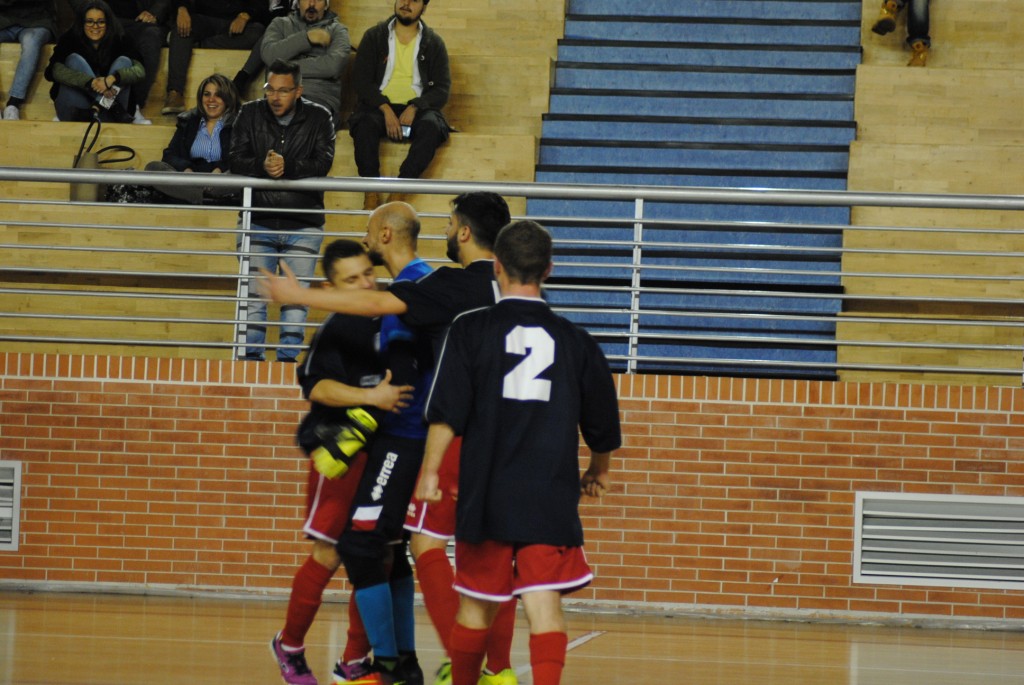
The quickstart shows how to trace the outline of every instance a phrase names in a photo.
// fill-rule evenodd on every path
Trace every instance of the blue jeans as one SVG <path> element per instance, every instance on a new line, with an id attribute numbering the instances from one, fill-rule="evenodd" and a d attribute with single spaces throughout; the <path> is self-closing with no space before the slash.
<path id="1" fill-rule="evenodd" d="M 252 223 L 249 255 L 251 279 L 249 284 L 250 298 L 248 304 L 246 342 L 251 346 L 246 348 L 246 358 L 264 360 L 265 348 L 256 346 L 265 343 L 266 327 L 252 324 L 267 321 L 267 302 L 255 296 L 255 286 L 258 269 L 262 268 L 272 273 L 279 273 L 279 264 L 283 260 L 299 279 L 307 279 L 313 276 L 323 237 L 323 227 L 313 227 L 292 231 L 259 232 L 272 230 Z M 283 345 L 302 345 L 305 337 L 303 324 L 306 320 L 308 308 L 300 305 L 282 305 L 281 310 L 281 321 L 284 325 L 280 327 L 279 342 Z M 277 361 L 295 361 L 302 349 L 297 348 L 282 348 L 277 350 Z M 237 242 L 241 246 L 241 234 Z M 309 283 L 303 282 L 307 288 Z"/>
<path id="2" fill-rule="evenodd" d="M 27 95 L 28 86 L 38 66 L 42 46 L 53 39 L 49 30 L 41 27 L 31 28 L 26 28 L 19 26 L 10 26 L 0 30 L 0 43 L 8 43 L 19 42 L 21 46 L 21 52 L 9 90 L 9 96 L 24 100 Z"/>
<path id="3" fill-rule="evenodd" d="M 87 109 L 100 100 L 102 96 L 90 89 L 85 90 L 66 85 L 60 84 L 54 103 L 58 118 L 62 121 L 72 121 L 79 120 L 78 114 L 80 110 Z M 76 53 L 71 53 L 64 62 L 68 68 L 93 76 L 105 76 L 110 74 L 95 74 L 92 68 L 84 58 Z M 127 86 L 122 86 L 116 100 L 127 112 L 128 110 L 131 87 Z M 110 73 L 114 73 L 120 69 L 130 67 L 133 61 L 126 56 L 119 56 L 113 62 L 110 69 Z"/>

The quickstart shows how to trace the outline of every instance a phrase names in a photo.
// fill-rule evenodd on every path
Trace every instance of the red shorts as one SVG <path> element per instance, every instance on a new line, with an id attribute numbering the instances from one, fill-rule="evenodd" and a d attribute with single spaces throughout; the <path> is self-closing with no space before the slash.
<path id="1" fill-rule="evenodd" d="M 566 594 L 585 587 L 594 578 L 581 547 L 557 547 L 540 544 L 522 545 L 500 542 L 466 543 L 456 540 L 455 553 L 456 573 L 454 587 L 459 593 L 489 601 L 502 602 L 524 593 L 551 590 Z"/>
<path id="2" fill-rule="evenodd" d="M 409 504 L 404 526 L 406 530 L 445 540 L 451 539 L 455 533 L 456 503 L 458 487 L 459 459 L 462 441 L 461 437 L 456 437 L 450 445 L 443 458 L 439 471 L 439 488 L 442 493 L 441 501 L 434 503 L 428 503 L 413 499 Z"/>
<path id="3" fill-rule="evenodd" d="M 328 479 L 317 472 L 310 460 L 307 487 L 307 517 L 303 525 L 303 531 L 309 537 L 335 544 L 347 525 L 356 491 L 360 482 L 367 460 L 366 452 L 359 452 L 349 466 L 349 470 L 343 477 L 336 479 Z"/>

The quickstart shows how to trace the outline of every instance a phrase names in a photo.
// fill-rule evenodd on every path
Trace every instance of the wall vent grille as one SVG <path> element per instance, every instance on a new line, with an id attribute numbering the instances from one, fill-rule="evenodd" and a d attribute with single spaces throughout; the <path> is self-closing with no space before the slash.
<path id="1" fill-rule="evenodd" d="M 21 462 L 9 461 L 0 461 L 0 551 L 14 551 L 18 550 L 21 493 Z"/>
<path id="2" fill-rule="evenodd" d="M 933 585 L 956 587 L 1024 589 L 1024 497 L 995 497 L 858 492 L 856 496 L 854 566 L 854 583 Z"/>

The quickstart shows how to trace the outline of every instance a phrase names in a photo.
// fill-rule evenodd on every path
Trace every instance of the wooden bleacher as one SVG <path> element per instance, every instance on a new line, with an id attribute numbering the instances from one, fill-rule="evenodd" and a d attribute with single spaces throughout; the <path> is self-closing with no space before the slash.
<path id="1" fill-rule="evenodd" d="M 446 114 L 457 131 L 440 150 L 424 178 L 467 181 L 532 182 L 542 112 L 546 110 L 550 64 L 563 23 L 562 6 L 534 0 L 506 4 L 474 0 L 456 6 L 440 4 L 429 7 L 424 19 L 445 38 L 452 60 L 453 92 Z M 188 210 L 121 211 L 131 207 L 83 207 L 0 204 L 5 243 L 166 250 L 233 250 L 234 237 L 228 234 L 165 233 L 138 231 L 84 231 L 71 225 L 95 223 L 168 225 L 205 228 L 234 228 L 234 213 Z M 144 287 L 132 277 L 53 275 L 52 270 L 87 268 L 98 270 L 124 269 L 126 259 L 135 259 L 139 271 L 210 274 L 209 278 L 146 280 L 144 286 L 166 293 L 234 296 L 235 260 L 229 256 L 187 257 L 162 253 L 141 257 L 99 252 L 14 250 L 4 259 L 7 265 L 39 267 L 39 272 L 0 278 L 4 286 L 82 291 Z M 0 136 L 5 166 L 69 167 L 86 124 L 53 121 L 54 111 L 42 73 L 50 52 L 47 48 L 19 122 L 0 122 Z M 230 303 L 175 300 L 141 303 L 148 311 L 139 311 L 129 298 L 93 297 L 58 297 L 27 294 L 8 297 L 14 311 L 54 312 L 87 312 L 108 315 L 231 319 L 235 310 Z M 4 321 L 5 326 L 26 334 L 78 337 L 150 338 L 224 340 L 225 329 L 221 326 L 130 322 L 68 322 L 32 319 Z M 105 125 L 98 145 L 125 144 L 137 150 L 138 160 L 126 166 L 138 168 L 159 157 L 173 133 L 174 117 L 161 115 L 166 73 L 166 48 L 161 69 L 144 110 L 153 126 Z M 242 51 L 196 50 L 190 69 L 185 104 L 194 105 L 194 88 L 205 75 L 218 71 L 232 77 L 247 57 Z M 352 212 L 328 217 L 327 230 L 361 234 L 366 224 L 360 193 L 338 193 L 327 196 L 328 208 Z M 366 28 L 387 16 L 387 4 L 364 2 L 333 3 L 356 46 Z M 62 184 L 3 183 L 3 197 L 23 199 L 65 199 L 69 190 Z M 425 217 L 421 255 L 443 258 L 444 217 Z M 338 133 L 333 176 L 356 176 L 350 136 L 345 129 Z M 20 52 L 17 43 L 0 45 L 0 97 L 3 101 Z M 226 358 L 226 351 L 140 347 L 132 354 Z M 382 172 L 396 176 L 407 147 L 384 141 L 381 147 Z M 449 197 L 424 195 L 411 198 L 421 212 L 447 214 Z M 83 349 L 74 342 L 14 345 L 9 348 L 67 352 Z M 525 200 L 509 197 L 513 214 L 525 212 Z M 125 352 L 115 347 L 89 346 L 89 352 Z M 45 222 L 55 226 L 13 226 L 14 221 Z M 247 96 L 259 97 L 259 84 L 254 84 Z"/>
<path id="2" fill-rule="evenodd" d="M 882 37 L 869 32 L 881 3 L 865 0 L 862 31 L 864 61 L 858 72 L 856 98 L 857 141 L 851 146 L 849 189 L 855 191 L 985 194 L 1019 194 L 1024 173 L 1024 109 L 1020 86 L 1024 81 L 1024 5 L 1016 0 L 987 0 L 969 3 L 931 2 L 932 48 L 927 68 L 908 68 L 903 17 L 895 33 Z M 839 324 L 838 338 L 855 340 L 936 341 L 1014 345 L 1016 350 L 986 352 L 957 350 L 840 347 L 839 362 L 877 363 L 881 360 L 915 365 L 1020 368 L 1021 328 L 892 324 Z M 1019 259 L 1003 258 L 846 254 L 843 272 L 999 275 L 1020 275 Z M 861 207 L 853 209 L 852 224 L 867 226 L 911 226 L 1020 229 L 1024 216 L 1017 212 Z M 913 280 L 879 277 L 846 277 L 844 287 L 850 295 L 958 296 L 1024 299 L 1021 283 L 940 279 Z M 847 248 L 934 249 L 1019 252 L 1024 249 L 1024 237 L 1011 235 L 915 234 L 849 231 L 844 242 Z M 921 301 L 900 306 L 853 299 L 846 308 L 853 313 L 882 316 L 1018 318 L 1019 312 L 1008 306 L 958 307 Z M 955 374 L 926 374 L 924 378 L 938 382 L 1005 383 L 1006 377 L 963 376 Z M 892 373 L 842 372 L 845 380 L 894 380 Z"/>

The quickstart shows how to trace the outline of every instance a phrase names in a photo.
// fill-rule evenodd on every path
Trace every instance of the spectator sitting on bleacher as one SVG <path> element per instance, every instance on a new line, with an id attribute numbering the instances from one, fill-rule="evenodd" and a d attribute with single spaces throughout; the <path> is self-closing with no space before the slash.
<path id="1" fill-rule="evenodd" d="M 245 63 L 235 76 L 233 81 L 241 97 L 245 100 L 245 95 L 249 88 L 249 84 L 255 79 L 259 77 L 265 66 L 262 56 L 263 37 L 253 47 Z M 268 14 L 267 19 L 269 23 L 277 18 L 289 15 L 297 6 L 297 0 L 268 0 Z"/>
<path id="2" fill-rule="evenodd" d="M 115 17 L 119 20 L 125 33 L 134 43 L 140 55 L 145 71 L 145 78 L 132 89 L 132 100 L 129 104 L 129 112 L 133 114 L 133 124 L 151 124 L 142 112 L 160 65 L 161 53 L 167 32 L 166 24 L 169 14 L 171 0 L 107 0 Z M 69 0 L 73 9 L 85 4 L 88 0 Z"/>
<path id="3" fill-rule="evenodd" d="M 176 129 L 160 161 L 152 161 L 145 167 L 145 171 L 216 173 L 227 173 L 229 169 L 229 156 L 232 124 L 240 106 L 239 98 L 232 81 L 222 74 L 213 74 L 202 81 L 197 91 L 195 108 L 178 115 Z M 223 195 L 197 186 L 157 186 L 158 190 L 171 197 L 192 204 L 201 204 L 205 196 L 214 199 L 223 199 Z"/>
<path id="4" fill-rule="evenodd" d="M 192 53 L 194 47 L 220 49 L 249 50 L 258 42 L 263 34 L 266 25 L 260 22 L 267 13 L 265 0 L 174 0 L 175 11 L 169 36 L 167 91 L 162 114 L 176 114 L 184 111 L 185 105 L 183 94 Z"/>
<path id="5" fill-rule="evenodd" d="M 42 46 L 46 43 L 52 41 L 56 34 L 56 11 L 53 0 L 0 0 L 0 43 L 20 42 L 21 52 L 9 90 L 7 104 L 2 113 L 2 120 L 20 120 L 20 108 L 27 98 L 28 88 L 40 61 Z"/>
<path id="6" fill-rule="evenodd" d="M 911 48 L 912 54 L 907 66 L 915 66 L 922 67 L 926 66 L 929 49 L 931 44 L 929 33 L 929 0 L 883 0 L 881 10 L 878 18 L 872 27 L 872 31 L 880 35 L 886 35 L 895 29 L 897 15 L 904 7 L 908 8 L 906 24 L 907 28 L 906 44 Z"/>
<path id="7" fill-rule="evenodd" d="M 340 22 L 336 14 L 328 8 L 328 0 L 299 0 L 297 9 L 289 15 L 275 19 L 270 23 L 262 40 L 262 61 L 268 65 L 277 60 L 294 62 L 300 66 L 303 84 L 303 96 L 328 108 L 332 112 L 337 128 L 341 102 L 342 74 L 352 51 L 347 28 Z"/>
<path id="8" fill-rule="evenodd" d="M 134 44 L 124 33 L 105 0 L 89 0 L 77 9 L 73 26 L 58 38 L 44 76 L 53 83 L 50 91 L 59 121 L 87 121 L 96 116 L 105 121 L 129 123 L 134 118 L 128 110 L 132 86 L 144 78 L 145 72 Z"/>
<path id="9" fill-rule="evenodd" d="M 399 171 L 399 178 L 419 178 L 432 160 L 437 148 L 447 140 L 450 128 L 441 111 L 447 102 L 451 84 L 448 53 L 441 37 L 422 22 L 421 17 L 429 0 L 394 0 L 394 16 L 365 31 L 354 60 L 352 82 L 358 101 L 355 111 L 348 120 L 350 133 L 354 141 L 354 156 L 360 177 L 380 177 L 379 142 L 385 136 L 394 141 L 410 140 L 410 149 Z M 382 201 L 377 193 L 365 193 L 364 209 L 375 209 Z M 389 201 L 403 199 L 394 194 Z"/>

